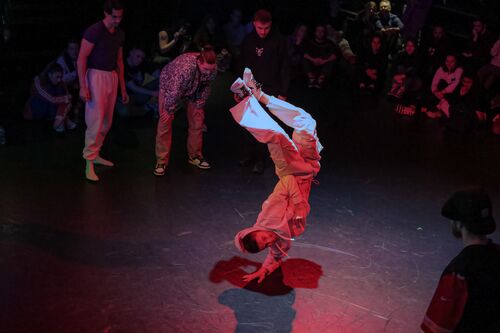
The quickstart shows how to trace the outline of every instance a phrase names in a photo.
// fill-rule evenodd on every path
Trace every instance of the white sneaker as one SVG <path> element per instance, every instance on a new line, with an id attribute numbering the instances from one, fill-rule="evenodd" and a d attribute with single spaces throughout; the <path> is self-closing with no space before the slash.
<path id="1" fill-rule="evenodd" d="M 245 68 L 245 70 L 243 72 L 243 80 L 247 86 L 251 90 L 254 95 L 256 90 L 260 90 L 262 88 L 262 84 L 256 81 L 254 77 L 253 78 L 252 70 L 249 68 Z"/>
<path id="2" fill-rule="evenodd" d="M 237 78 L 233 83 L 230 88 L 231 91 L 236 94 L 241 98 L 244 98 L 248 96 L 252 95 L 252 93 L 248 86 L 245 83 L 241 78 Z"/>

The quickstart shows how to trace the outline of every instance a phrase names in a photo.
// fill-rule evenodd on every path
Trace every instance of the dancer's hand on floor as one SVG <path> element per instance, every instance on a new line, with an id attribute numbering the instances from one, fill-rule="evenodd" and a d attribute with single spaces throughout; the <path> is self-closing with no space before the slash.
<path id="1" fill-rule="evenodd" d="M 243 280 L 246 282 L 249 282 L 255 279 L 255 278 L 259 278 L 257 283 L 261 283 L 263 281 L 267 274 L 267 270 L 262 268 L 259 269 L 259 270 L 253 273 L 243 276 Z"/>

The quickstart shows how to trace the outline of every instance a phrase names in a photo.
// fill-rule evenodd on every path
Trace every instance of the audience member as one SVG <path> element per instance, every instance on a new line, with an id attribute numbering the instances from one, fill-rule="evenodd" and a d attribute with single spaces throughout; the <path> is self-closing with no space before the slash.
<path id="1" fill-rule="evenodd" d="M 446 55 L 450 54 L 453 50 L 452 45 L 449 39 L 443 26 L 439 24 L 435 24 L 432 29 L 432 33 L 427 36 L 423 40 L 421 48 L 423 56 L 424 68 L 424 74 L 426 81 L 431 80 L 433 76 L 436 71 L 442 64 L 445 59 Z"/>
<path id="2" fill-rule="evenodd" d="M 445 95 L 453 93 L 460 82 L 462 76 L 463 70 L 462 68 L 458 66 L 458 61 L 457 56 L 453 54 L 448 54 L 442 66 L 437 69 L 433 78 L 431 85 L 431 93 L 426 95 L 425 104 L 422 108 L 422 112 L 426 112 L 430 109 L 433 112 L 441 108 L 443 103 L 446 104 Z"/>
<path id="3" fill-rule="evenodd" d="M 10 26 L 11 20 L 11 5 L 10 0 L 0 0 L 0 47 L 2 47 L 4 43 L 8 42 L 10 40 L 11 36 L 11 30 Z"/>
<path id="4" fill-rule="evenodd" d="M 211 45 L 214 49 L 217 55 L 217 68 L 219 72 L 224 72 L 230 67 L 231 59 L 231 55 L 228 51 L 224 35 L 222 30 L 219 30 L 215 19 L 212 15 L 206 15 L 203 20 L 200 26 L 195 33 L 193 40 L 193 42 L 198 51 L 200 51 L 204 45 Z"/>
<path id="5" fill-rule="evenodd" d="M 332 74 L 334 63 L 339 55 L 339 49 L 330 41 L 326 37 L 326 25 L 321 24 L 316 25 L 313 38 L 309 40 L 305 47 L 304 62 L 304 66 L 305 72 L 308 78 L 308 87 L 321 88 L 325 82 Z"/>
<path id="6" fill-rule="evenodd" d="M 490 104 L 490 117 L 492 124 L 492 128 L 491 126 L 492 133 L 496 135 L 500 135 L 500 92 L 497 92 L 496 96 L 491 99 Z"/>
<path id="7" fill-rule="evenodd" d="M 408 39 L 403 50 L 398 53 L 392 65 L 392 85 L 388 94 L 389 95 L 399 100 L 395 108 L 395 112 L 405 115 L 414 115 L 416 108 L 417 98 L 422 86 L 421 74 L 422 64 L 420 56 L 417 50 L 417 45 L 415 39 Z"/>
<path id="8" fill-rule="evenodd" d="M 245 67 L 250 68 L 254 74 L 259 80 L 266 92 L 283 100 L 286 100 L 290 79 L 290 71 L 286 40 L 273 25 L 271 12 L 261 9 L 255 12 L 253 20 L 254 30 L 247 35 L 242 43 L 241 54 L 241 60 L 238 72 L 242 72 Z M 266 146 L 256 141 L 244 146 L 249 147 L 254 147 L 254 151 L 250 153 L 247 157 L 240 161 L 240 165 L 253 165 L 253 172 L 259 174 L 263 173 L 265 166 L 265 161 L 267 154 Z"/>
<path id="9" fill-rule="evenodd" d="M 335 29 L 332 24 L 327 24 L 326 27 L 327 35 L 327 39 L 334 43 L 338 49 L 341 56 L 348 64 L 353 65 L 356 63 L 356 56 L 351 48 L 350 44 L 344 36 L 343 31 Z"/>
<path id="10" fill-rule="evenodd" d="M 72 39 L 68 41 L 65 51 L 55 61 L 62 67 L 63 71 L 63 81 L 68 88 L 79 89 L 78 83 L 77 60 L 79 52 L 79 41 L 75 39 Z"/>
<path id="11" fill-rule="evenodd" d="M 471 31 L 471 35 L 468 40 L 462 55 L 464 58 L 464 67 L 468 70 L 472 70 L 477 71 L 481 67 L 490 61 L 490 50 L 495 42 L 496 36 L 488 30 L 485 22 L 480 18 L 478 18 L 473 21 L 473 27 Z"/>
<path id="12" fill-rule="evenodd" d="M 156 72 L 152 75 L 144 73 L 142 65 L 146 56 L 142 47 L 133 47 L 129 52 L 128 56 L 125 60 L 124 65 L 124 74 L 127 90 L 129 97 L 129 101 L 126 105 L 118 98 L 116 105 L 116 110 L 120 116 L 125 117 L 143 116 L 149 111 L 157 111 L 157 101 L 159 85 L 159 73 Z"/>
<path id="13" fill-rule="evenodd" d="M 29 99 L 25 105 L 24 114 L 24 118 L 28 120 L 47 120 L 51 122 L 54 130 L 57 132 L 63 132 L 67 129 L 72 130 L 77 126 L 67 116 L 71 108 L 71 102 L 72 98 L 63 81 L 63 68 L 57 63 L 50 63 L 42 73 L 34 78 Z"/>
<path id="14" fill-rule="evenodd" d="M 387 48 L 389 55 L 392 55 L 398 51 L 400 47 L 401 43 L 401 33 L 404 27 L 404 25 L 397 15 L 391 13 L 391 2 L 387 0 L 382 0 L 379 4 L 379 11 L 378 18 L 375 24 L 377 30 L 381 32 L 384 40 L 384 44 L 387 45 Z"/>
<path id="15" fill-rule="evenodd" d="M 246 30 L 245 26 L 242 22 L 242 14 L 241 10 L 237 9 L 233 9 L 230 14 L 229 21 L 224 24 L 223 29 L 225 36 L 227 45 L 229 52 L 232 56 L 233 63 L 239 63 L 240 59 L 241 46 L 246 34 Z"/>
<path id="16" fill-rule="evenodd" d="M 487 115 L 483 109 L 483 97 L 479 88 L 474 85 L 474 76 L 473 72 L 464 72 L 460 83 L 451 94 L 447 94 L 439 105 L 438 111 L 426 113 L 431 118 L 437 118 L 444 116 L 447 121 L 446 125 L 448 129 L 463 133 L 470 132 L 478 128 L 481 123 L 486 121 Z"/>
<path id="17" fill-rule="evenodd" d="M 478 188 L 472 188 L 455 192 L 445 203 L 442 208 L 441 214 L 450 221 L 452 235 L 461 240 L 464 248 L 447 266 L 441 276 L 434 294 L 421 325 L 422 330 L 426 333 L 459 332 L 483 332 L 487 333 L 500 332 L 500 318 L 498 314 L 500 307 L 500 246 L 486 236 L 496 230 L 496 224 L 493 216 L 491 199 L 484 189 Z"/>
<path id="18" fill-rule="evenodd" d="M 387 63 L 387 56 L 382 46 L 382 38 L 378 35 L 374 35 L 371 40 L 371 44 L 369 48 L 362 51 L 360 57 L 358 64 L 358 68 L 357 79 L 358 85 L 361 90 L 366 90 L 370 92 L 378 92 L 383 86 L 386 77 Z"/>
<path id="19" fill-rule="evenodd" d="M 79 97 L 79 82 L 77 68 L 77 60 L 79 52 L 79 41 L 75 39 L 70 39 L 67 43 L 65 51 L 56 59 L 56 63 L 57 63 L 62 67 L 63 71 L 63 81 L 72 97 L 73 105 L 73 109 L 74 117 L 75 121 L 79 121 L 80 110 L 84 107 Z"/>
<path id="20" fill-rule="evenodd" d="M 204 158 L 202 152 L 204 117 L 204 108 L 211 91 L 210 84 L 215 79 L 217 72 L 215 51 L 208 46 L 204 46 L 200 53 L 184 53 L 165 66 L 162 71 L 160 77 L 159 112 L 156 140 L 156 156 L 157 160 L 154 172 L 156 176 L 163 176 L 168 166 L 172 141 L 172 123 L 175 111 L 180 107 L 183 101 L 187 101 L 188 136 L 187 141 L 188 163 L 202 169 L 209 169 L 210 165 Z"/>
<path id="21" fill-rule="evenodd" d="M 413 0 L 411 1 L 406 1 L 406 6 L 402 15 L 401 20 L 403 22 L 404 26 L 403 36 L 407 39 L 408 38 L 417 38 L 419 33 L 424 26 L 426 21 L 428 12 L 432 4 L 432 0 Z"/>
<path id="22" fill-rule="evenodd" d="M 499 37 L 491 49 L 490 53 L 491 57 L 490 63 L 483 66 L 478 72 L 479 81 L 483 86 L 486 90 L 490 90 L 498 81 L 500 77 L 500 35 Z"/>
<path id="23" fill-rule="evenodd" d="M 192 45 L 191 24 L 186 21 L 182 21 L 178 26 L 174 26 L 170 28 L 163 28 L 158 34 L 158 51 L 154 57 L 154 62 L 162 65 L 167 63 L 181 54 L 192 51 L 193 49 Z"/>
<path id="24" fill-rule="evenodd" d="M 358 52 L 363 49 L 368 49 L 370 46 L 371 38 L 377 30 L 376 23 L 378 20 L 377 4 L 373 1 L 369 1 L 365 3 L 363 12 L 359 16 L 357 20 L 355 21 L 353 30 L 355 31 L 354 34 L 356 42 L 355 45 Z"/>
<path id="25" fill-rule="evenodd" d="M 305 45 L 307 41 L 307 37 L 308 29 L 305 24 L 297 24 L 294 30 L 293 34 L 289 35 L 286 40 L 287 42 L 288 54 L 291 70 L 292 76 L 296 77 L 301 75 L 303 71 L 303 61 L 305 50 Z"/>

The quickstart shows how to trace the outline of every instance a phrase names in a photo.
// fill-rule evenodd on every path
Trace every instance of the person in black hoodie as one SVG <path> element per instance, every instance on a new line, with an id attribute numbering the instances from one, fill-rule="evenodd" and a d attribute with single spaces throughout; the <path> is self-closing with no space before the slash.
<path id="1" fill-rule="evenodd" d="M 246 36 L 242 44 L 241 50 L 240 73 L 246 67 L 250 68 L 268 94 L 279 97 L 279 99 L 286 100 L 287 93 L 290 79 L 290 71 L 288 59 L 287 46 L 285 38 L 273 27 L 271 12 L 260 8 L 254 15 L 253 22 L 254 30 Z M 253 172 L 259 174 L 264 171 L 264 162 L 266 155 L 266 146 L 262 144 L 257 143 L 253 152 L 246 158 L 239 163 L 242 165 L 248 165 L 253 164 Z"/>

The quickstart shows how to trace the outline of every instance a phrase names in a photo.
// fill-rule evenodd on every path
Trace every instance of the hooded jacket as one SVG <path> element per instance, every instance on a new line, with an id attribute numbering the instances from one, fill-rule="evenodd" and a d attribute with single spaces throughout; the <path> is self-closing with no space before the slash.
<path id="1" fill-rule="evenodd" d="M 312 179 L 312 175 L 299 176 L 289 175 L 281 177 L 270 196 L 264 202 L 260 213 L 254 226 L 245 229 L 239 232 L 235 237 L 235 245 L 241 252 L 246 252 L 241 240 L 251 232 L 259 230 L 274 232 L 278 237 L 276 241 L 269 246 L 269 252 L 262 266 L 270 273 L 279 267 L 281 263 L 281 259 L 286 256 L 291 245 L 291 241 L 302 234 L 305 229 L 306 217 L 310 210 L 308 200 Z M 298 220 L 295 218 L 300 215 L 304 218 Z"/>

